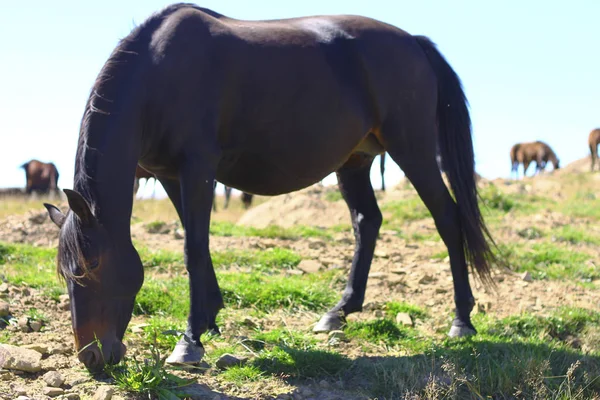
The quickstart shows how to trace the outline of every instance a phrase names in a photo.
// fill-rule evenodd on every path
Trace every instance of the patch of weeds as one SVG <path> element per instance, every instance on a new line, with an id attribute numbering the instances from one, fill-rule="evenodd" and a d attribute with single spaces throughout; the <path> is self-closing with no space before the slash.
<path id="1" fill-rule="evenodd" d="M 165 233 L 163 234 L 169 233 L 170 229 L 165 221 L 153 221 L 148 223 L 145 226 L 147 232 L 152 234 L 161 233 Z"/>
<path id="2" fill-rule="evenodd" d="M 347 327 L 346 332 L 348 337 L 376 343 L 395 344 L 404 339 L 410 338 L 412 336 L 408 329 L 400 326 L 390 319 L 385 318 L 364 322 L 350 322 Z"/>
<path id="3" fill-rule="evenodd" d="M 518 236 L 519 236 L 525 239 L 532 240 L 540 238 L 544 236 L 544 233 L 539 229 L 535 227 L 528 227 L 517 231 Z"/>
<path id="4" fill-rule="evenodd" d="M 262 352 L 257 358 L 252 361 L 252 365 L 264 372 L 277 376 L 297 378 L 318 378 L 322 379 L 324 375 L 329 376 L 334 376 L 346 369 L 351 365 L 351 361 L 343 355 L 327 351 L 311 349 L 309 350 L 302 350 L 286 347 L 275 346 L 272 350 Z"/>
<path id="5" fill-rule="evenodd" d="M 588 282 L 595 279 L 600 278 L 600 272 L 593 265 L 589 265 L 585 262 L 591 259 L 589 255 L 571 250 L 556 243 L 543 242 L 534 244 L 530 246 L 500 244 L 499 249 L 502 257 L 507 260 L 513 270 L 517 272 L 529 271 L 535 279 L 568 279 L 583 282 Z"/>
<path id="6" fill-rule="evenodd" d="M 414 319 L 424 319 L 428 317 L 427 312 L 421 307 L 410 304 L 403 302 L 387 302 L 384 307 L 385 313 L 388 318 L 395 319 L 396 315 L 402 312 L 407 313 Z"/>
<path id="7" fill-rule="evenodd" d="M 255 382 L 264 379 L 264 372 L 260 370 L 257 366 L 251 365 L 246 365 L 242 366 L 234 366 L 226 370 L 220 375 L 223 379 L 233 383 L 240 386 L 248 382 Z"/>
<path id="8" fill-rule="evenodd" d="M 312 335 L 308 335 L 304 333 L 282 328 L 278 328 L 267 332 L 261 332 L 254 335 L 253 340 L 262 344 L 279 345 L 286 347 L 291 347 L 305 349 L 313 348 L 317 343 L 316 338 Z"/>
<path id="9" fill-rule="evenodd" d="M 595 194 L 595 193 L 587 191 L 579 191 L 562 204 L 562 208 L 561 210 L 565 215 L 582 218 L 588 218 L 596 220 L 600 220 L 600 201 Z"/>
<path id="10" fill-rule="evenodd" d="M 39 310 L 35 308 L 30 308 L 28 312 L 25 314 L 28 318 L 30 320 L 34 321 L 38 321 L 44 324 L 46 324 L 50 321 L 46 314 Z"/>
<path id="11" fill-rule="evenodd" d="M 170 269 L 185 269 L 185 265 L 183 253 L 164 250 L 151 250 L 145 247 L 138 247 L 138 252 L 142 261 L 144 268 L 156 268 L 162 271 Z"/>
<path id="12" fill-rule="evenodd" d="M 24 244 L 9 244 L 0 242 L 0 264 L 4 278 L 10 283 L 14 285 L 25 285 L 37 289 L 59 291 L 63 291 L 61 283 L 57 277 L 56 268 L 56 249 L 40 248 Z"/>
<path id="13" fill-rule="evenodd" d="M 159 399 L 169 400 L 187 397 L 180 389 L 192 383 L 194 380 L 186 380 L 178 377 L 166 371 L 165 366 L 165 361 L 166 357 L 162 357 L 157 345 L 149 345 L 150 358 L 139 362 L 136 358 L 126 358 L 120 363 L 116 365 L 105 364 L 104 372 L 113 379 L 118 387 L 129 392 L 138 394 L 150 398 L 158 397 Z"/>
<path id="14" fill-rule="evenodd" d="M 431 258 L 437 260 L 443 260 L 450 256 L 449 255 L 447 249 L 445 250 L 443 250 L 432 255 Z"/>
<path id="15" fill-rule="evenodd" d="M 481 202 L 483 206 L 489 209 L 496 210 L 504 212 L 508 212 L 515 207 L 515 201 L 508 195 L 499 190 L 495 185 L 491 184 L 479 192 Z"/>
<path id="16" fill-rule="evenodd" d="M 269 275 L 258 273 L 247 274 L 231 273 L 223 273 L 219 275 L 219 281 L 224 299 L 227 305 L 239 308 L 254 308 L 261 311 L 268 312 L 282 308 L 293 310 L 301 309 L 319 311 L 331 304 L 335 301 L 337 290 L 332 289 L 333 273 L 325 273 L 311 274 L 303 276 L 295 276 Z"/>
<path id="17" fill-rule="evenodd" d="M 283 269 L 289 269 L 293 268 L 299 264 L 301 260 L 301 256 L 293 251 L 283 248 L 275 247 L 260 251 L 232 250 L 221 252 L 214 252 L 211 254 L 213 265 L 217 268 L 221 268 L 228 267 L 232 265 L 236 265 L 242 267 L 249 267 L 256 271 L 271 272 Z"/>
<path id="18" fill-rule="evenodd" d="M 171 318 L 157 317 L 153 317 L 148 320 L 148 325 L 144 327 L 142 336 L 144 341 L 147 345 L 153 345 L 160 350 L 165 352 L 172 351 L 179 339 L 178 333 L 185 331 L 185 322 L 181 321 L 182 320 L 177 321 Z"/>
<path id="19" fill-rule="evenodd" d="M 330 190 L 326 192 L 324 197 L 326 201 L 332 202 L 336 202 L 344 199 L 340 191 L 338 190 Z"/>
<path id="20" fill-rule="evenodd" d="M 575 228 L 571 226 L 564 226 L 560 228 L 552 231 L 552 236 L 554 240 L 561 242 L 565 242 L 576 245 L 577 244 L 584 243 L 594 245 L 600 245 L 600 236 L 592 233 L 588 230 L 584 230 Z"/>
<path id="21" fill-rule="evenodd" d="M 294 239 L 314 237 L 328 240 L 332 238 L 331 233 L 322 228 L 296 225 L 296 226 L 285 228 L 275 225 L 270 225 L 264 228 L 260 228 L 248 227 L 234 224 L 230 222 L 215 221 L 211 222 L 210 233 L 216 236 L 253 237 L 288 239 Z"/>
<path id="22" fill-rule="evenodd" d="M 430 218 L 431 214 L 421 200 L 421 199 L 416 196 L 408 199 L 396 201 L 391 201 L 382 205 L 381 209 L 384 213 L 384 220 L 383 225 L 390 229 L 399 228 L 406 222 Z"/>

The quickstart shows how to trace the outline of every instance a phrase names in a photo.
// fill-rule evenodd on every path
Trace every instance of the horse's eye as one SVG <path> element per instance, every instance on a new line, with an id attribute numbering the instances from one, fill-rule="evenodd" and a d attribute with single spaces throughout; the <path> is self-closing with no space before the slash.
<path id="1" fill-rule="evenodd" d="M 99 260 L 97 259 L 96 259 L 89 261 L 87 264 L 88 269 L 92 270 L 97 268 L 99 265 Z"/>

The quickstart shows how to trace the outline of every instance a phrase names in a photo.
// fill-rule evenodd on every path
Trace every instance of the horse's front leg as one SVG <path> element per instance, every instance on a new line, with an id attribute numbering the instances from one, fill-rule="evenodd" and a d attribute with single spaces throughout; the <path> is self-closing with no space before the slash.
<path id="1" fill-rule="evenodd" d="M 204 354 L 204 349 L 199 337 L 213 326 L 218 311 L 223 307 L 222 295 L 219 288 L 209 252 L 209 234 L 210 216 L 213 199 L 215 171 L 209 165 L 201 162 L 202 157 L 190 157 L 181 172 L 181 198 L 183 223 L 185 227 L 185 262 L 188 273 L 190 292 L 190 308 L 187 327 L 185 334 L 177 344 L 173 352 L 166 361 L 171 364 L 196 364 L 200 362 Z"/>

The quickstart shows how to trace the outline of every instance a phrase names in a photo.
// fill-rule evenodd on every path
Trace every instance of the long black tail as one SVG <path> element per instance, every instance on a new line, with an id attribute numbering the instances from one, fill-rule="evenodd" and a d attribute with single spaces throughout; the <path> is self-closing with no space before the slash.
<path id="1" fill-rule="evenodd" d="M 439 131 L 438 139 L 444 167 L 457 203 L 460 220 L 464 250 L 467 261 L 475 269 L 483 283 L 487 285 L 494 285 L 491 275 L 491 263 L 497 261 L 491 249 L 495 244 L 485 224 L 478 205 L 478 195 L 475 177 L 475 168 L 474 153 L 471 132 L 471 122 L 466 98 L 459 78 L 451 67 L 437 49 L 435 44 L 426 37 L 422 36 L 414 36 L 424 51 L 430 63 L 436 74 L 438 82 L 438 98 L 437 115 Z"/>

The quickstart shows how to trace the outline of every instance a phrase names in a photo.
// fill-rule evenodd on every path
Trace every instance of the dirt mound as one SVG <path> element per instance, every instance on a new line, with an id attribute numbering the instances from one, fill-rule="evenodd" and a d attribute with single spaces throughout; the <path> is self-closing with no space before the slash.
<path id="1" fill-rule="evenodd" d="M 327 227 L 351 223 L 348 208 L 343 200 L 334 201 L 333 195 L 328 201 L 327 194 L 337 192 L 337 186 L 325 187 L 319 183 L 308 188 L 292 193 L 274 197 L 268 201 L 251 209 L 242 216 L 237 224 L 262 228 L 270 225 L 278 225 L 284 227 L 290 227 L 296 225 Z"/>
<path id="2" fill-rule="evenodd" d="M 59 230 L 57 226 L 51 221 L 46 210 L 41 211 L 37 210 L 31 210 L 24 215 L 12 215 L 0 222 L 0 241 L 16 243 L 25 243 L 38 246 L 45 246 L 54 247 L 58 244 Z"/>
<path id="3" fill-rule="evenodd" d="M 561 168 L 555 172 L 556 175 L 577 174 L 588 172 L 590 171 L 591 161 L 590 156 L 585 157 L 572 162 Z"/>

